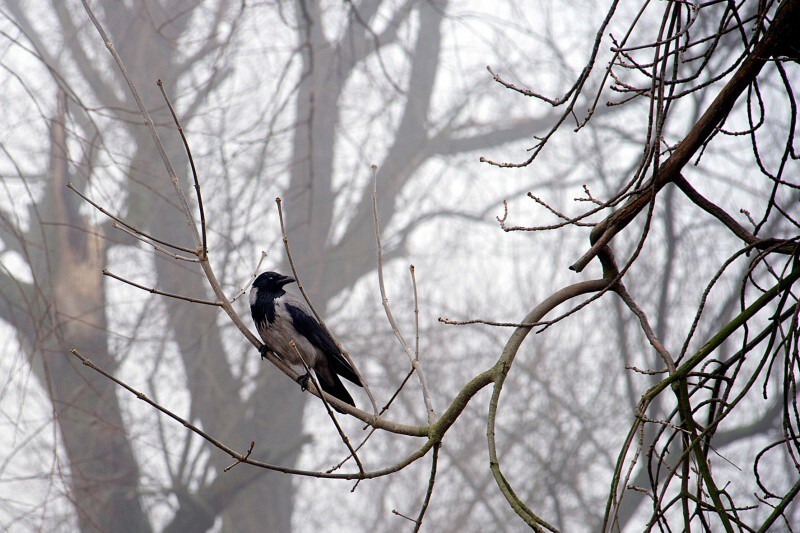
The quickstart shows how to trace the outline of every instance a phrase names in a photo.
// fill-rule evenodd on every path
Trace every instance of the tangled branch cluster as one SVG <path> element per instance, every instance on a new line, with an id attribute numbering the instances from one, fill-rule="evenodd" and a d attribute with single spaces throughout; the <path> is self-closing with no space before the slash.
<path id="1" fill-rule="evenodd" d="M 653 502 L 649 528 L 665 527 L 677 516 L 687 525 L 697 521 L 707 528 L 765 530 L 781 518 L 800 490 L 800 481 L 785 490 L 777 490 L 759 473 L 760 461 L 779 447 L 785 449 L 800 475 L 800 415 L 796 400 L 796 376 L 800 373 L 798 345 L 800 308 L 792 286 L 800 276 L 800 227 L 785 199 L 796 198 L 799 186 L 788 174 L 789 163 L 795 161 L 796 104 L 788 64 L 797 59 L 799 50 L 800 0 L 757 2 L 695 2 L 677 0 L 655 5 L 645 1 L 622 37 L 611 36 L 611 59 L 592 92 L 587 88 L 597 80 L 595 64 L 620 3 L 615 1 L 597 32 L 590 58 L 572 87 L 560 98 L 550 98 L 508 82 L 492 72 L 495 80 L 509 89 L 564 110 L 560 117 L 532 148 L 530 158 L 520 163 L 484 162 L 503 167 L 529 166 L 584 101 L 591 104 L 576 128 L 585 127 L 608 89 L 616 98 L 607 105 L 620 106 L 644 100 L 649 110 L 640 159 L 621 187 L 607 199 L 596 199 L 586 190 L 589 209 L 568 216 L 534 195 L 530 197 L 560 219 L 555 225 L 532 227 L 508 226 L 504 215 L 499 222 L 506 231 L 536 231 L 591 226 L 590 249 L 569 268 L 580 273 L 595 259 L 603 265 L 603 278 L 568 285 L 538 304 L 519 324 L 496 324 L 516 327 L 494 365 L 475 376 L 437 417 L 428 394 L 417 349 L 412 351 L 395 325 L 384 292 L 380 261 L 381 288 L 387 316 L 411 363 L 411 372 L 420 379 L 428 424 L 419 426 L 396 423 L 383 418 L 373 399 L 373 413 L 352 408 L 312 388 L 311 392 L 377 429 L 427 439 L 420 448 L 391 467 L 366 472 L 345 434 L 337 427 L 359 471 L 350 473 L 301 471 L 256 461 L 241 453 L 215 439 L 123 383 L 117 382 L 243 463 L 298 475 L 359 480 L 392 474 L 432 452 L 431 478 L 421 512 L 414 522 L 419 529 L 434 487 L 438 450 L 444 436 L 476 393 L 488 386 L 493 387 L 486 422 L 490 468 L 499 489 L 516 513 L 534 530 L 556 530 L 518 497 L 502 470 L 495 440 L 495 424 L 502 389 L 521 344 L 534 326 L 547 327 L 610 293 L 621 299 L 634 316 L 667 372 L 643 394 L 616 465 L 605 514 L 604 529 L 618 529 L 617 513 L 628 489 L 646 493 Z M 626 289 L 625 277 L 643 251 L 661 190 L 670 185 L 677 187 L 694 206 L 722 223 L 741 243 L 708 284 L 680 351 L 673 351 L 656 335 L 645 312 Z M 783 438 L 768 444 L 754 458 L 753 464 L 769 513 L 754 527 L 726 485 L 718 483 L 712 464 L 715 438 L 746 397 L 772 378 L 782 383 L 782 397 L 774 399 L 774 413 L 780 413 Z M 772 189 L 761 218 L 747 228 L 691 185 L 686 166 L 698 163 L 709 144 L 720 136 L 748 136 L 754 162 Z M 175 258 L 200 262 L 217 300 L 192 302 L 220 306 L 252 344 L 261 345 L 238 316 L 217 281 L 209 261 L 199 180 L 194 180 L 201 217 L 199 226 L 129 76 L 125 77 L 156 143 L 192 231 L 196 247 L 195 251 L 160 242 L 119 220 L 128 232 L 155 246 L 175 249 Z M 708 295 L 732 262 L 749 254 L 750 267 L 739 288 L 739 314 L 693 349 L 693 343 Z M 772 80 L 776 74 L 791 111 L 780 156 L 767 155 L 758 136 L 767 119 L 759 78 Z M 679 143 L 666 143 L 665 128 L 681 102 L 722 86 Z M 644 219 L 635 249 L 618 268 L 612 247 L 614 239 L 641 215 Z M 126 69 L 85 0 L 84 6 L 124 75 Z M 727 125 L 743 98 L 748 127 L 739 130 Z M 657 8 L 662 10 L 656 35 L 641 26 L 646 14 Z M 545 319 L 558 305 L 591 293 L 588 298 L 556 318 Z M 633 471 L 643 460 L 650 485 L 631 484 Z M 719 348 L 735 334 L 741 337 L 739 350 L 727 356 Z M 651 417 L 653 403 L 671 405 L 659 419 Z M 280 358 L 269 360 L 292 378 L 297 376 Z M 73 351 L 84 363 L 102 372 L 88 359 Z"/>
<path id="2" fill-rule="evenodd" d="M 649 109 L 641 159 L 625 183 L 613 196 L 601 202 L 586 192 L 592 207 L 576 215 L 564 215 L 535 195 L 528 195 L 562 221 L 554 225 L 529 227 L 506 225 L 507 212 L 498 220 L 505 231 L 539 231 L 583 225 L 594 216 L 614 209 L 612 213 L 593 225 L 590 238 L 592 246 L 571 268 L 580 272 L 596 257 L 610 261 L 612 239 L 644 211 L 645 219 L 637 247 L 606 289 L 617 293 L 638 318 L 643 331 L 666 365 L 665 377 L 642 395 L 637 415 L 619 455 L 604 520 L 604 529 L 618 529 L 617 514 L 627 489 L 646 493 L 653 506 L 647 528 L 669 528 L 670 519 L 702 524 L 705 529 L 764 531 L 781 519 L 800 489 L 800 481 L 780 490 L 770 485 L 760 468 L 765 457 L 782 447 L 794 466 L 793 479 L 800 474 L 796 379 L 800 374 L 798 344 L 798 296 L 791 288 L 800 275 L 800 226 L 790 206 L 797 206 L 799 183 L 789 170 L 798 157 L 794 147 L 798 113 L 790 71 L 800 55 L 800 2 L 708 2 L 672 1 L 664 5 L 655 39 L 641 21 L 653 6 L 645 1 L 621 39 L 612 35 L 611 59 L 579 129 L 590 120 L 607 87 L 620 97 L 606 104 L 615 107 L 643 100 Z M 733 252 L 709 282 L 679 353 L 674 357 L 650 327 L 646 316 L 624 289 L 623 278 L 639 256 L 646 241 L 660 190 L 674 184 L 696 208 L 714 217 L 741 241 L 741 247 Z M 731 421 L 746 396 L 762 391 L 766 398 L 770 379 L 780 382 L 780 397 L 771 399 L 773 407 L 752 427 L 779 426 L 783 437 L 767 444 L 753 458 L 752 467 L 763 495 L 759 499 L 770 509 L 756 526 L 749 525 L 747 511 L 757 507 L 740 505 L 732 493 L 715 479 L 711 457 L 716 453 L 714 445 L 725 441 L 725 423 Z M 754 166 L 772 188 L 759 221 L 747 214 L 753 227 L 748 229 L 718 205 L 697 192 L 685 175 L 690 164 L 698 165 L 706 148 L 719 136 L 748 137 Z M 739 287 L 739 313 L 694 351 L 689 349 L 711 290 L 736 258 L 750 257 L 749 267 Z M 536 143 L 528 160 L 518 164 L 488 162 L 502 166 L 531 165 L 555 131 L 573 114 L 585 88 L 605 31 L 615 16 L 619 2 L 614 2 L 598 35 L 591 58 L 577 82 L 562 99 L 553 100 L 495 77 L 496 81 L 520 93 L 564 108 L 563 119 Z M 780 153 L 776 157 L 760 137 L 769 121 L 761 84 L 776 79 L 790 110 Z M 666 143 L 665 126 L 684 100 L 695 98 L 724 81 L 723 87 L 679 143 Z M 670 406 L 661 419 L 649 418 L 650 407 L 671 393 Z M 644 487 L 630 483 L 637 462 L 643 459 L 649 485 Z M 720 350 L 735 332 L 740 335 L 739 348 L 731 355 Z M 744 115 L 748 127 L 737 129 L 729 125 Z M 758 312 L 765 324 L 752 332 Z"/>

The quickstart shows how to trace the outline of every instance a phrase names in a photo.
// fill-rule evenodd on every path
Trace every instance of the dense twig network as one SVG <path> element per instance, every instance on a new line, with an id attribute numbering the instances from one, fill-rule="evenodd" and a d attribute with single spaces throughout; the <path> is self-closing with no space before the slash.
<path id="1" fill-rule="evenodd" d="M 780 373 L 782 383 L 783 437 L 756 456 L 753 468 L 759 478 L 758 457 L 782 445 L 799 473 L 797 430 L 800 425 L 795 384 L 798 373 L 798 303 L 792 287 L 800 275 L 800 228 L 785 200 L 796 207 L 798 183 L 786 174 L 787 163 L 795 159 L 796 107 L 791 79 L 785 70 L 800 52 L 796 29 L 800 23 L 800 2 L 750 2 L 674 2 L 663 4 L 660 26 L 654 40 L 640 27 L 644 14 L 656 8 L 646 1 L 621 40 L 612 36 L 611 58 L 585 120 L 589 120 L 609 79 L 611 92 L 620 96 L 607 104 L 617 106 L 644 99 L 650 111 L 640 164 L 613 197 L 577 214 L 564 214 L 534 195 L 529 196 L 562 221 L 550 226 L 506 226 L 508 210 L 498 220 L 505 231 L 542 231 L 581 225 L 590 217 L 613 208 L 612 212 L 592 226 L 590 250 L 569 268 L 580 272 L 611 245 L 613 239 L 648 207 L 642 240 L 653 214 L 652 207 L 661 189 L 673 183 L 691 203 L 720 222 L 744 244 L 718 271 L 703 294 L 695 318 L 678 357 L 672 357 L 648 324 L 647 316 L 619 282 L 612 288 L 636 315 L 646 337 L 667 366 L 667 376 L 643 394 L 636 417 L 620 453 L 604 519 L 604 529 L 618 529 L 617 513 L 627 488 L 647 494 L 654 508 L 647 529 L 669 529 L 676 519 L 686 527 L 695 522 L 707 529 L 764 531 L 781 518 L 798 493 L 797 483 L 781 494 L 773 494 L 762 485 L 765 500 L 774 499 L 773 509 L 762 523 L 750 524 L 746 514 L 756 507 L 739 505 L 727 486 L 720 486 L 711 467 L 715 436 L 760 379 L 764 381 L 764 395 L 770 376 Z M 688 164 L 698 164 L 709 143 L 719 136 L 749 136 L 754 161 L 773 188 L 761 219 L 751 232 L 690 184 Z M 687 351 L 712 287 L 734 261 L 752 252 L 756 253 L 740 286 L 740 313 L 693 353 Z M 791 111 L 783 149 L 774 170 L 767 167 L 763 146 L 758 139 L 766 113 L 759 82 L 767 68 L 778 75 Z M 668 117 L 681 100 L 722 81 L 724 86 L 680 142 L 667 146 L 664 132 Z M 573 89 L 557 101 L 505 81 L 490 70 L 495 80 L 510 90 L 560 106 L 577 98 Z M 660 395 L 671 391 L 674 397 L 666 417 L 655 421 L 647 416 L 649 406 Z M 744 94 L 749 128 L 737 132 L 725 128 Z M 640 457 L 644 456 L 649 488 L 628 484 Z M 720 345 L 736 332 L 743 332 L 740 351 L 728 356 L 719 352 Z M 748 335 L 752 318 L 768 308 L 767 326 L 755 337 Z M 552 136 L 552 131 L 538 141 L 525 165 L 532 163 Z M 788 227 L 789 238 L 763 232 L 765 228 Z M 763 287 L 755 281 L 755 273 L 772 278 L 772 286 Z M 721 49 L 728 49 L 728 65 L 715 60 Z M 556 127 L 575 111 L 571 102 Z M 462 324 L 478 322 L 506 326 L 511 324 L 486 321 L 447 322 Z M 646 437 L 645 426 L 655 426 L 655 434 Z M 640 246 L 626 264 L 625 271 L 637 257 Z M 596 48 L 586 68 L 593 68 Z"/>
<path id="2" fill-rule="evenodd" d="M 800 410 L 797 405 L 796 379 L 800 373 L 800 305 L 793 287 L 800 276 L 800 226 L 793 214 L 799 185 L 786 169 L 795 159 L 796 105 L 788 63 L 798 58 L 800 0 L 753 2 L 694 2 L 678 0 L 662 3 L 644 2 L 630 21 L 623 36 L 605 35 L 618 13 L 619 2 L 613 2 L 597 32 L 589 58 L 572 86 L 558 99 L 507 81 L 490 68 L 492 78 L 504 88 L 564 110 L 548 131 L 536 139 L 529 157 L 521 163 L 484 162 L 505 168 L 531 165 L 572 116 L 579 130 L 591 120 L 601 99 L 610 95 L 609 107 L 641 103 L 648 109 L 638 163 L 606 200 L 594 197 L 585 186 L 578 214 L 566 213 L 531 192 L 528 196 L 558 220 L 553 225 L 508 226 L 508 204 L 498 221 L 502 230 L 534 232 L 590 228 L 589 249 L 569 268 L 580 273 L 595 261 L 602 267 L 602 277 L 565 286 L 544 299 L 520 321 L 439 319 L 451 325 L 483 324 L 515 328 L 493 364 L 473 375 L 440 412 L 435 411 L 420 356 L 419 311 L 413 266 L 415 343 L 407 342 L 393 316 L 386 294 L 377 197 L 377 167 L 373 166 L 372 215 L 375 228 L 379 290 L 387 320 L 410 364 L 406 377 L 382 410 L 361 374 L 373 412 L 358 410 L 322 392 L 315 380 L 308 392 L 320 397 L 349 455 L 327 471 L 304 471 L 252 459 L 253 444 L 242 454 L 92 363 L 75 349 L 71 352 L 85 364 L 197 434 L 241 463 L 301 476 L 359 480 L 394 474 L 432 452 L 429 480 L 417 519 L 408 517 L 419 531 L 434 490 L 440 449 L 445 435 L 480 390 L 492 386 L 485 423 L 488 466 L 501 494 L 521 519 L 536 531 L 557 529 L 522 497 L 503 473 L 496 438 L 501 392 L 524 340 L 535 326 L 547 328 L 594 303 L 605 294 L 618 298 L 625 313 L 629 311 L 655 354 L 651 364 L 665 370 L 629 368 L 656 380 L 642 395 L 615 464 L 603 520 L 604 530 L 619 530 L 618 513 L 629 489 L 646 495 L 652 505 L 647 529 L 673 530 L 676 523 L 697 524 L 707 529 L 764 531 L 779 520 L 800 491 L 800 481 L 783 490 L 771 487 L 759 470 L 761 458 L 782 448 L 800 475 Z M 702 216 L 710 215 L 742 243 L 740 248 L 731 252 L 700 298 L 694 320 L 680 349 L 670 350 L 626 285 L 626 276 L 644 252 L 660 191 L 675 186 Z M 152 136 L 192 234 L 194 250 L 157 239 L 116 216 L 80 192 L 81 197 L 113 220 L 118 228 L 174 260 L 199 262 L 217 301 L 210 301 L 151 289 L 104 270 L 104 274 L 154 294 L 222 308 L 241 333 L 256 348 L 261 345 L 236 312 L 212 270 L 200 181 L 184 132 L 160 81 L 159 86 L 189 155 L 200 219 L 199 227 L 154 126 L 123 63 L 86 0 L 84 7 L 123 75 Z M 781 438 L 764 446 L 751 465 L 770 511 L 756 523 L 712 466 L 715 439 L 745 399 L 770 379 L 780 382 L 779 400 Z M 754 161 L 771 190 L 763 216 L 750 230 L 690 184 L 704 152 L 717 137 L 749 137 Z M 708 297 L 730 265 L 751 253 L 749 269 L 739 285 L 739 312 L 697 348 L 691 348 Z M 784 145 L 778 157 L 768 157 L 759 136 L 766 114 L 759 78 L 777 78 L 791 108 Z M 426 439 L 411 454 L 382 469 L 368 470 L 359 455 L 375 430 Z M 419 381 L 428 424 L 406 424 L 385 419 L 384 414 L 414 373 Z M 720 89 L 676 143 L 667 143 L 669 125 L 683 101 L 718 85 Z M 364 421 L 373 430 L 354 447 L 330 406 Z M 287 258 L 302 292 L 321 325 L 327 327 L 305 292 L 292 257 L 280 199 L 276 200 Z M 630 252 L 618 269 L 612 245 L 634 226 L 640 228 Z M 298 375 L 279 358 L 267 353 L 268 360 L 293 380 Z M 611 56 L 607 68 L 598 74 L 594 66 L 605 44 Z M 748 126 L 738 131 L 725 124 L 745 112 Z M 559 306 L 583 298 L 556 318 L 544 318 Z M 740 340 L 740 349 L 728 355 L 719 348 L 733 339 Z M 644 27 L 644 21 L 658 10 L 656 30 Z M 580 101 L 589 105 L 584 118 L 576 116 Z M 352 458 L 356 471 L 337 472 Z M 647 486 L 631 481 L 639 470 Z M 664 408 L 654 415 L 655 402 Z M 347 351 L 336 342 L 352 365 Z"/>

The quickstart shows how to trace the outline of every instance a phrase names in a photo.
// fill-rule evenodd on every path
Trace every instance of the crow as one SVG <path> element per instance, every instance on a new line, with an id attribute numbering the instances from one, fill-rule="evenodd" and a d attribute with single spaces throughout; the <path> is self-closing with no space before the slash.
<path id="1" fill-rule="evenodd" d="M 345 403 L 355 407 L 353 399 L 341 381 L 340 376 L 359 386 L 363 386 L 357 374 L 342 354 L 326 330 L 317 321 L 306 304 L 298 298 L 284 290 L 284 285 L 297 281 L 293 278 L 274 272 L 263 272 L 255 279 L 249 294 L 251 314 L 257 329 L 264 343 L 260 349 L 263 355 L 265 350 L 271 351 L 290 364 L 302 366 L 303 360 L 309 368 L 314 370 L 322 390 Z M 310 374 L 306 372 L 296 380 L 304 391 L 307 387 Z M 294 341 L 296 349 L 289 342 Z"/>

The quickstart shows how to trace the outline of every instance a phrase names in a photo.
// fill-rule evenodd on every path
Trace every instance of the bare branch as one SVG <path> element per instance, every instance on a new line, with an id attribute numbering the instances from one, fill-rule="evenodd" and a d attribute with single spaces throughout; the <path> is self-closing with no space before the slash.
<path id="1" fill-rule="evenodd" d="M 301 362 L 306 371 L 306 374 L 311 380 L 318 393 L 318 395 L 325 407 L 327 412 L 342 440 L 350 452 L 350 456 L 354 458 L 360 474 L 364 474 L 364 468 L 355 450 L 352 446 L 348 437 L 341 427 L 323 392 L 322 388 L 319 384 L 316 378 L 311 372 L 311 370 L 297 348 L 294 340 L 290 340 L 290 345 L 295 351 L 298 358 Z"/>
<path id="2" fill-rule="evenodd" d="M 139 399 L 178 422 L 239 462 L 244 463 L 257 467 L 284 473 L 310 477 L 353 480 L 358 479 L 372 479 L 392 474 L 401 470 L 427 454 L 430 448 L 433 447 L 434 441 L 429 440 L 418 450 L 394 465 L 380 470 L 354 473 L 345 473 L 337 474 L 302 470 L 274 465 L 251 459 L 245 454 L 241 454 L 221 442 L 190 422 L 152 400 L 143 393 L 138 391 L 126 383 L 97 366 L 89 359 L 83 356 L 77 349 L 73 348 L 70 352 L 85 365 L 127 390 Z"/>
<path id="3" fill-rule="evenodd" d="M 377 209 L 377 166 L 372 164 L 373 184 L 372 202 L 373 210 L 373 216 L 376 238 L 377 260 L 377 268 L 381 298 L 384 309 L 388 320 L 394 334 L 410 361 L 417 375 L 422 391 L 423 398 L 426 408 L 428 423 L 432 425 L 435 418 L 435 414 L 425 378 L 418 356 L 414 355 L 400 332 L 389 306 L 385 288 L 383 272 L 383 262 L 379 220 Z"/>
<path id="4" fill-rule="evenodd" d="M 202 246 L 199 258 L 204 259 L 207 255 L 208 250 L 207 248 L 206 221 L 204 207 L 197 172 L 192 154 L 184 131 L 163 86 L 163 82 L 159 79 L 157 83 L 181 137 L 186 151 L 193 175 L 194 183 L 200 216 L 200 222 L 202 238 Z"/>
<path id="5" fill-rule="evenodd" d="M 192 303 L 196 303 L 213 306 L 222 306 L 220 302 L 211 301 L 184 296 L 161 291 L 154 288 L 146 287 L 112 273 L 105 269 L 103 269 L 102 274 L 143 290 L 150 293 L 187 301 Z"/>

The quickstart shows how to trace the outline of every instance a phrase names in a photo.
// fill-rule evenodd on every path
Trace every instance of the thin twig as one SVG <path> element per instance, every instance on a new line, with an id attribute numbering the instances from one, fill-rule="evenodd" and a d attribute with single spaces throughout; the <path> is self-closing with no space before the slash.
<path id="1" fill-rule="evenodd" d="M 643 310 L 639 307 L 627 291 L 621 279 L 614 286 L 612 290 L 618 294 L 623 301 L 636 316 L 639 320 L 641 328 L 649 342 L 662 358 L 671 374 L 675 372 L 676 368 L 674 359 L 657 336 L 650 325 L 647 317 Z"/>
<path id="2" fill-rule="evenodd" d="M 251 455 L 255 445 L 255 441 L 251 441 L 247 453 L 244 455 L 243 460 L 247 460 Z M 222 472 L 228 472 L 237 465 L 242 463 L 242 460 L 237 459 L 236 462 L 224 468 Z"/>
<path id="3" fill-rule="evenodd" d="M 255 280 L 260 270 L 262 264 L 267 255 L 267 251 L 261 251 L 260 258 L 253 273 L 250 278 L 249 282 L 239 291 L 231 298 L 231 303 L 235 302 L 239 298 L 246 293 L 247 290 L 252 284 Z"/>
<path id="4" fill-rule="evenodd" d="M 158 78 L 157 84 L 160 89 L 166 103 L 181 137 L 188 157 L 193 176 L 200 216 L 202 243 L 202 247 L 200 255 L 201 259 L 207 258 L 207 246 L 206 223 L 204 208 L 198 176 L 192 154 L 184 130 L 164 89 L 162 80 Z"/>
<path id="5" fill-rule="evenodd" d="M 400 385 L 386 404 L 381 410 L 378 415 L 379 416 L 386 412 L 402 390 L 415 370 L 412 368 L 410 372 L 406 376 Z M 370 431 L 360 444 L 356 447 L 356 451 L 360 450 L 366 443 L 376 430 L 373 426 Z M 349 460 L 350 456 L 348 456 L 335 466 L 330 469 L 329 472 L 335 471 L 340 468 Z M 367 430 L 371 426 L 367 424 L 363 426 L 362 430 Z"/>
<path id="6" fill-rule="evenodd" d="M 542 321 L 534 323 L 503 322 L 485 320 L 483 319 L 474 319 L 462 321 L 458 321 L 442 317 L 438 317 L 438 321 L 444 324 L 451 325 L 464 325 L 481 324 L 502 327 L 511 327 L 515 328 L 524 327 L 534 327 L 548 325 L 552 322 L 550 321 Z"/>
<path id="7" fill-rule="evenodd" d="M 577 218 L 573 218 L 568 216 L 554 208 L 541 198 L 533 194 L 534 193 L 528 191 L 527 196 L 546 209 L 558 218 L 562 219 L 565 222 L 580 227 L 593 227 L 595 223 L 580 222 L 580 219 L 585 218 L 585 214 L 581 215 Z"/>
<path id="8" fill-rule="evenodd" d="M 341 427 L 326 397 L 328 393 L 322 393 L 324 392 L 316 378 L 311 372 L 311 370 L 299 351 L 294 340 L 290 340 L 290 345 L 294 350 L 298 358 L 301 362 L 313 384 L 319 393 L 319 397 L 322 401 L 334 425 L 342 440 L 350 452 L 356 463 L 360 473 L 364 474 L 364 469 L 362 464 L 350 442 L 349 439 Z"/>
<path id="9" fill-rule="evenodd" d="M 413 367 L 417 372 L 417 376 L 421 386 L 424 401 L 427 413 L 428 423 L 432 424 L 436 417 L 420 361 L 413 354 L 398 328 L 390 308 L 386 294 L 383 272 L 383 260 L 379 221 L 377 207 L 377 165 L 371 165 L 373 181 L 372 201 L 374 228 L 375 226 L 377 254 L 377 266 L 380 292 L 383 307 L 393 332 L 410 361 Z"/>
<path id="10" fill-rule="evenodd" d="M 370 428 L 370 430 L 366 437 L 363 439 L 359 445 L 355 447 L 354 451 L 358 452 L 366 443 L 375 432 L 377 429 L 368 425 L 363 429 Z M 352 453 L 350 453 L 345 458 L 325 472 L 329 473 L 334 472 L 342 467 L 350 458 L 354 457 Z"/>
<path id="11" fill-rule="evenodd" d="M 438 456 L 441 443 L 437 443 L 434 447 L 432 456 L 431 471 L 428 486 L 421 510 L 415 522 L 416 522 L 414 533 L 419 533 L 425 513 L 429 505 L 433 492 L 437 469 L 438 461 Z"/>
<path id="12" fill-rule="evenodd" d="M 627 364 L 625 366 L 626 370 L 631 370 L 635 372 L 647 375 L 656 375 L 665 374 L 669 372 L 667 369 L 661 370 L 655 370 L 641 369 L 633 365 Z"/>
<path id="13" fill-rule="evenodd" d="M 115 221 L 111 225 L 115 228 L 144 243 L 152 247 L 156 250 L 177 260 L 196 263 L 200 261 L 197 257 L 189 257 L 172 252 L 168 250 L 164 247 L 150 240 L 142 235 L 140 235 Z"/>
<path id="14" fill-rule="evenodd" d="M 102 274 L 109 277 L 113 278 L 140 289 L 151 293 L 177 299 L 184 300 L 189 302 L 213 306 L 221 306 L 222 304 L 217 301 L 212 301 L 189 297 L 163 291 L 141 285 L 129 280 L 112 273 L 106 269 L 102 269 Z"/>
<path id="15" fill-rule="evenodd" d="M 415 268 L 413 264 L 409 266 L 409 267 L 413 290 L 414 300 L 415 331 L 415 359 L 419 360 L 419 344 L 420 340 L 419 327 L 419 312 L 418 299 L 417 286 L 415 274 Z"/>
<path id="16" fill-rule="evenodd" d="M 417 522 L 412 518 L 402 513 L 401 513 L 395 509 L 392 509 L 392 513 L 411 522 Z"/>
<path id="17" fill-rule="evenodd" d="M 196 250 L 170 243 L 157 238 L 141 230 L 117 217 L 76 189 L 72 183 L 68 181 L 67 187 L 80 196 L 80 197 L 109 218 L 133 232 L 157 243 L 178 250 L 196 255 Z"/>
<path id="18" fill-rule="evenodd" d="M 393 402 L 397 397 L 415 370 L 412 368 L 410 372 L 406 376 L 399 387 L 397 389 L 384 407 L 383 407 L 378 415 L 379 416 L 386 412 Z M 366 443 L 376 430 L 376 428 L 372 426 L 371 430 L 358 446 L 356 447 L 356 451 L 360 450 Z M 330 469 L 328 472 L 334 471 L 342 467 L 350 458 L 350 456 L 348 456 L 339 463 Z M 367 423 L 361 430 L 366 430 L 371 427 Z"/>

